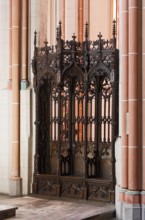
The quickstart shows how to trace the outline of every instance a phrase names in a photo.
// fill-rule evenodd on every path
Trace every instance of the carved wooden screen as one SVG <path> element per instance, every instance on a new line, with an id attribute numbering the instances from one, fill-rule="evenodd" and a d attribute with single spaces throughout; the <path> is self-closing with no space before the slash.
<path id="1" fill-rule="evenodd" d="M 85 36 L 85 41 L 81 44 L 75 40 L 76 36 L 73 35 L 72 40 L 64 42 L 61 38 L 61 22 L 57 31 L 57 43 L 56 47 L 49 47 L 46 41 L 43 48 L 36 47 L 36 32 L 34 43 L 34 56 L 32 64 L 34 75 L 34 86 L 36 94 L 36 147 L 33 188 L 33 193 L 45 194 L 57 196 L 63 196 L 112 202 L 114 201 L 115 173 L 115 140 L 117 135 L 118 125 L 118 50 L 116 49 L 115 26 L 114 21 L 113 30 L 113 38 L 109 41 L 103 40 L 101 34 L 98 35 L 98 40 L 92 42 L 88 40 L 88 26 L 86 23 Z"/>

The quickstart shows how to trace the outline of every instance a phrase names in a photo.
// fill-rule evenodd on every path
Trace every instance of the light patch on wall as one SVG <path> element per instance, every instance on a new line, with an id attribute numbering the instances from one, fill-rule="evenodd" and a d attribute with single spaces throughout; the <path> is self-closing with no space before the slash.
<path id="1" fill-rule="evenodd" d="M 116 21 L 116 0 L 113 0 L 113 21 L 115 19 Z"/>

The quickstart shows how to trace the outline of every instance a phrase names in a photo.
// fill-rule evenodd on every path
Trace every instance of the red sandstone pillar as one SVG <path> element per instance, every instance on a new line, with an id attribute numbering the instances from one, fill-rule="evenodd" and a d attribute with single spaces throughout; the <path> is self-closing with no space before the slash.
<path id="1" fill-rule="evenodd" d="M 20 182 L 21 184 L 20 171 L 20 23 L 20 16 L 21 18 L 20 12 L 21 0 L 12 0 L 12 80 L 13 78 L 12 85 L 12 168 L 10 182 L 10 195 L 20 195 L 21 191 Z"/>
<path id="2" fill-rule="evenodd" d="M 65 40 L 65 0 L 62 0 L 62 39 Z"/>
<path id="3" fill-rule="evenodd" d="M 143 0 L 142 3 L 142 80 L 143 78 L 142 83 L 142 109 L 143 107 L 142 112 L 142 116 L 143 114 L 142 119 L 142 144 L 143 148 L 142 152 L 143 152 L 142 158 L 143 164 L 142 163 L 143 173 L 142 177 L 143 179 L 142 184 L 142 188 L 145 192 L 145 0 Z"/>
<path id="4" fill-rule="evenodd" d="M 78 3 L 78 40 L 79 42 L 83 42 L 83 0 L 79 0 Z"/>
<path id="5" fill-rule="evenodd" d="M 127 123 L 128 105 L 128 1 L 126 0 L 122 0 L 122 29 L 123 33 L 122 38 L 122 52 L 121 56 L 122 64 L 122 184 L 122 188 L 128 188 L 128 138 Z"/>
<path id="6" fill-rule="evenodd" d="M 21 66 L 22 64 L 21 69 L 21 87 L 22 89 L 26 89 L 28 85 L 28 66 L 27 62 L 28 64 L 27 58 L 28 60 L 28 0 L 22 0 L 22 32 L 21 37 L 22 35 L 21 46 Z"/>
<path id="7" fill-rule="evenodd" d="M 78 40 L 79 42 L 83 42 L 83 0 L 78 0 Z M 82 141 L 83 141 L 83 126 L 82 122 L 80 122 L 79 127 L 79 140 Z M 79 116 L 82 117 L 83 115 L 83 105 L 82 101 L 80 101 L 79 106 Z"/>
<path id="8" fill-rule="evenodd" d="M 116 0 L 116 21 L 117 25 L 116 30 L 116 47 L 119 48 L 119 8 L 120 8 L 119 4 L 119 0 Z M 126 2 L 127 2 L 127 1 L 126 0 Z"/>
<path id="9" fill-rule="evenodd" d="M 137 0 L 129 0 L 129 101 L 128 99 L 129 105 L 129 133 L 128 154 L 128 189 L 131 190 L 138 190 L 139 170 L 139 153 L 138 132 L 139 128 L 138 121 L 138 54 L 139 56 L 138 49 L 138 40 L 139 42 L 138 35 L 138 17 L 139 1 Z"/>

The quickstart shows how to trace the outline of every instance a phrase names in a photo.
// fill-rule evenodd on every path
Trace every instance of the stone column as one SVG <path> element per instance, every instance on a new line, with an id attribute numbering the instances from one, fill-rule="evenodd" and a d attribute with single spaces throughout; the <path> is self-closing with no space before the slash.
<path id="1" fill-rule="evenodd" d="M 78 41 L 82 43 L 83 41 L 83 0 L 78 0 Z M 79 140 L 82 141 L 83 141 L 83 126 L 82 122 L 80 122 L 79 127 Z M 82 117 L 83 115 L 83 104 L 81 101 L 79 104 L 79 116 Z"/>
<path id="2" fill-rule="evenodd" d="M 62 0 L 62 39 L 66 40 L 65 39 L 65 0 Z"/>
<path id="3" fill-rule="evenodd" d="M 47 21 L 47 36 L 48 44 L 50 45 L 51 42 L 50 37 L 50 25 L 51 27 L 50 22 L 50 18 L 51 4 L 51 0 L 48 0 L 48 7 L 47 12 L 48 10 Z"/>
<path id="4" fill-rule="evenodd" d="M 55 45 L 56 43 L 56 26 L 59 24 L 56 24 L 56 2 L 53 0 L 51 0 L 50 3 L 50 43 L 51 45 Z"/>
<path id="5" fill-rule="evenodd" d="M 139 174 L 139 155 L 138 132 L 139 128 L 138 119 L 138 71 L 138 54 L 139 56 L 138 45 L 139 41 L 138 36 L 138 14 L 139 4 L 138 0 L 129 0 L 129 101 L 128 99 L 129 105 L 129 127 L 128 158 L 128 189 L 131 190 L 138 190 Z"/>
<path id="6" fill-rule="evenodd" d="M 20 19 L 21 15 L 20 12 L 21 4 L 21 0 L 12 0 L 12 53 L 12 80 L 13 78 L 12 85 L 12 166 L 10 182 L 10 195 L 15 196 L 17 196 L 21 194 L 21 187 L 20 166 Z"/>
<path id="7" fill-rule="evenodd" d="M 9 72 L 8 85 L 8 89 L 12 89 L 12 0 L 9 0 Z"/>
<path id="8" fill-rule="evenodd" d="M 127 189 L 128 187 L 128 134 L 127 127 L 128 119 L 127 121 L 128 113 L 128 1 L 126 0 L 122 0 L 122 28 L 123 32 L 122 37 L 122 49 L 121 53 L 122 69 L 122 183 L 121 187 Z"/>
<path id="9" fill-rule="evenodd" d="M 28 0 L 22 0 L 22 30 L 21 37 L 22 35 L 21 40 L 21 56 L 22 54 L 21 61 L 21 89 L 26 89 L 28 86 Z"/>
<path id="10" fill-rule="evenodd" d="M 83 42 L 83 25 L 84 27 L 83 20 L 83 0 L 78 0 L 78 40 L 79 42 Z"/>
<path id="11" fill-rule="evenodd" d="M 145 85 L 144 87 L 145 83 L 145 27 L 145 0 L 142 0 L 142 219 L 145 219 Z"/>
<path id="12" fill-rule="evenodd" d="M 119 0 L 116 0 L 116 25 L 117 23 L 116 30 L 116 47 L 119 48 L 119 11 L 120 9 Z"/>
<path id="13" fill-rule="evenodd" d="M 74 1 L 66 0 L 65 1 L 65 39 L 70 40 L 72 40 L 72 36 L 74 32 L 75 33 L 78 39 L 78 0 L 72 0 Z"/>
<path id="14" fill-rule="evenodd" d="M 145 0 L 142 0 L 142 115 L 143 113 L 142 120 L 142 140 L 143 152 L 143 156 L 142 158 L 143 162 L 142 166 L 143 170 L 143 174 L 142 177 L 143 175 L 142 188 L 144 192 L 145 190 L 145 27 L 144 29 L 145 25 Z"/>

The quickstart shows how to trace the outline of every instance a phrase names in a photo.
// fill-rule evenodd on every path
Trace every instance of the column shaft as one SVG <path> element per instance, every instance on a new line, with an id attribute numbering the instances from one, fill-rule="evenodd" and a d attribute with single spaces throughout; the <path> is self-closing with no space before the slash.
<path id="1" fill-rule="evenodd" d="M 117 23 L 116 30 L 116 47 L 119 48 L 119 11 L 120 5 L 119 4 L 119 0 L 116 0 L 116 25 Z"/>
<path id="2" fill-rule="evenodd" d="M 127 188 L 128 186 L 128 138 L 126 124 L 127 126 L 127 120 L 128 104 L 128 1 L 124 0 L 122 2 L 122 28 L 123 32 L 122 37 L 122 51 L 121 55 L 122 65 L 122 186 L 123 188 Z"/>
<path id="3" fill-rule="evenodd" d="M 78 40 L 79 42 L 83 42 L 83 0 L 78 0 Z M 82 141 L 83 141 L 83 126 L 82 122 L 80 122 L 79 127 L 79 140 Z M 79 116 L 82 117 L 83 115 L 83 104 L 81 101 L 79 104 Z"/>
<path id="4" fill-rule="evenodd" d="M 142 165 L 143 171 L 143 175 L 142 188 L 145 192 L 145 85 L 144 87 L 145 83 L 145 27 L 144 29 L 145 25 L 145 0 L 143 0 L 142 3 L 142 109 L 143 107 L 142 112 L 143 115 L 142 120 L 142 138 L 143 154 L 142 153 L 143 157 L 142 159 L 143 163 Z"/>
<path id="5" fill-rule="evenodd" d="M 65 0 L 62 0 L 62 39 L 66 40 L 65 39 Z"/>
<path id="6" fill-rule="evenodd" d="M 21 60 L 22 65 L 22 69 L 21 72 L 22 70 L 21 79 L 23 80 L 27 80 L 28 76 L 27 75 L 27 62 L 28 56 L 27 58 L 28 52 L 28 0 L 22 0 L 22 37 L 21 46 L 22 44 L 21 48 L 22 56 Z"/>
<path id="7" fill-rule="evenodd" d="M 12 53 L 12 79 L 13 77 L 12 86 L 12 177 L 19 177 L 20 175 L 20 84 L 20 35 L 20 0 L 12 0 Z"/>
<path id="8" fill-rule="evenodd" d="M 28 86 L 28 0 L 22 0 L 22 11 L 21 9 L 22 15 L 22 25 L 21 42 L 21 89 L 26 89 Z"/>
<path id="9" fill-rule="evenodd" d="M 51 31 L 50 33 L 51 27 L 51 23 L 50 25 L 51 21 L 50 23 L 51 17 L 51 12 L 50 14 L 51 8 L 51 0 L 48 0 L 48 5 L 47 12 L 48 10 L 47 19 L 47 38 L 49 45 L 51 44 L 51 40 L 50 35 Z"/>
<path id="10" fill-rule="evenodd" d="M 56 6 L 56 2 L 54 0 L 50 0 L 50 34 L 51 32 L 50 37 L 50 45 L 55 45 L 56 43 L 56 26 L 59 24 L 56 24 L 56 12 L 55 8 Z"/>
<path id="11" fill-rule="evenodd" d="M 83 0 L 78 0 L 78 40 L 79 42 L 83 42 Z"/>
<path id="12" fill-rule="evenodd" d="M 139 168 L 139 164 L 138 133 L 139 126 L 138 123 L 138 4 L 139 4 L 138 0 L 129 0 L 129 136 L 128 167 L 128 189 L 131 190 L 138 190 Z"/>
<path id="13" fill-rule="evenodd" d="M 73 39 L 72 38 L 73 33 L 75 33 L 77 37 L 78 40 L 78 0 L 72 0 L 74 1 L 66 0 L 65 1 L 65 39 L 69 40 Z"/>

